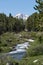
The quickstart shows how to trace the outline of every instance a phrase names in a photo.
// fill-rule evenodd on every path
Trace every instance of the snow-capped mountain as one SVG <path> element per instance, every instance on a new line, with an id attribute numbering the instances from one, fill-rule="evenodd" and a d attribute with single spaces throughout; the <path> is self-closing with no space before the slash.
<path id="1" fill-rule="evenodd" d="M 21 14 L 20 13 L 15 16 L 15 17 L 19 19 L 20 18 L 24 20 L 27 20 L 28 16 L 29 15 Z"/>

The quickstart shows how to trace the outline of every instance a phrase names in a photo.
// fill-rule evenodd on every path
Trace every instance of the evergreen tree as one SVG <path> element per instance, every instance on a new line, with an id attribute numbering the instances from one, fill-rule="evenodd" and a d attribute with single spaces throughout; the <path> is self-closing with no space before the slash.
<path id="1" fill-rule="evenodd" d="M 39 13 L 43 13 L 43 0 L 36 0 L 36 3 L 39 5 L 35 5 L 34 9 L 39 11 Z"/>

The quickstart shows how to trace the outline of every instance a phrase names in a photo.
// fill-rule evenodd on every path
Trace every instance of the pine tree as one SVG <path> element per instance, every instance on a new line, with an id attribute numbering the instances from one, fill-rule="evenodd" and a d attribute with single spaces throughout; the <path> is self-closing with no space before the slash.
<path id="1" fill-rule="evenodd" d="M 37 5 L 35 5 L 34 9 L 39 11 L 39 13 L 43 13 L 43 0 L 36 0 Z"/>

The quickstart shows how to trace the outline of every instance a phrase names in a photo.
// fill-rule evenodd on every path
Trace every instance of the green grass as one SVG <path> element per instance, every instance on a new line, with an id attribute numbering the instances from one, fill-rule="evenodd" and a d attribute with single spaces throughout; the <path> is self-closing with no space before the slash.
<path id="1" fill-rule="evenodd" d="M 35 41 L 32 43 L 29 44 L 31 45 L 27 51 L 26 57 L 24 58 L 20 61 L 20 65 L 43 65 L 43 33 L 41 31 L 39 34 L 39 31 L 36 35 Z M 41 42 L 40 44 L 39 37 L 40 35 L 42 38 Z M 34 63 L 35 60 L 39 60 L 38 61 Z"/>
<path id="2" fill-rule="evenodd" d="M 27 57 L 23 59 L 22 60 L 21 62 L 20 60 L 20 65 L 43 65 L 43 55 L 39 55 L 39 56 Z M 37 60 L 38 60 L 35 64 L 33 61 Z"/>
<path id="3" fill-rule="evenodd" d="M 19 62 L 19 61 L 15 61 L 13 58 L 12 63 L 14 60 L 14 65 L 15 63 L 16 62 L 18 62 L 19 64 L 20 65 L 43 65 L 43 32 L 25 32 L 23 31 L 18 33 L 10 32 L 12 33 L 9 32 L 5 33 L 0 36 L 0 54 L 1 56 L 3 52 L 4 53 L 11 51 L 13 46 L 14 46 L 19 43 L 19 44 L 27 41 L 26 39 L 27 39 L 31 38 L 35 40 L 33 43 L 30 43 L 30 46 L 28 50 L 27 49 L 27 53 L 26 56 Z M 39 40 L 39 39 L 40 35 L 42 37 L 41 44 Z M 36 60 L 38 59 L 39 60 L 35 63 L 32 61 Z M 3 59 L 3 63 L 7 64 L 6 63 L 6 61 L 5 63 Z M 7 59 L 5 58 L 4 58 L 5 60 Z M 11 62 L 10 58 L 9 59 Z M 2 65 L 1 63 L 0 65 Z M 21 35 L 21 36 L 20 37 L 20 35 Z"/>
<path id="4" fill-rule="evenodd" d="M 11 51 L 13 46 L 17 45 L 16 45 L 27 41 L 25 39 L 27 39 L 27 37 L 24 38 L 23 34 L 25 34 L 27 36 L 27 34 L 28 34 L 29 37 L 29 33 L 28 32 L 20 32 L 20 33 L 8 32 L 1 35 L 0 37 L 0 52 L 8 52 Z M 22 35 L 20 36 L 20 35 Z M 27 33 L 27 34 L 26 33 Z"/>
<path id="5" fill-rule="evenodd" d="M 33 44 L 30 43 L 32 46 L 32 44 L 35 46 L 37 43 L 38 42 L 37 39 L 39 35 L 43 35 L 43 33 L 41 32 L 27 32 L 23 31 L 18 33 L 12 32 L 7 32 L 1 35 L 0 38 L 0 50 L 2 50 L 2 52 L 8 52 L 12 50 L 10 47 L 12 47 L 16 45 L 27 41 L 26 39 L 33 38 L 31 39 L 35 39 L 37 40 L 33 43 L 35 44 L 31 43 Z M 7 48 L 9 49 L 5 49 L 5 47 Z M 20 37 L 20 35 L 21 35 L 21 36 Z M 2 47 L 2 48 L 1 49 L 1 47 Z"/>

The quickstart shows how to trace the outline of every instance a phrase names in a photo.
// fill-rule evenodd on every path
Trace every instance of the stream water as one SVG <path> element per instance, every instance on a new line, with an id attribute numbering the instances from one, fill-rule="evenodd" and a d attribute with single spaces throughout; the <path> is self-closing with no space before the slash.
<path id="1" fill-rule="evenodd" d="M 23 58 L 26 54 L 26 49 L 28 49 L 29 45 L 30 47 L 29 42 L 24 42 L 26 43 L 18 44 L 15 48 L 17 49 L 14 51 L 12 51 L 8 53 L 8 54 L 14 58 L 14 59 L 19 60 Z"/>
<path id="2" fill-rule="evenodd" d="M 1 58 L 8 55 L 9 56 L 13 57 L 14 59 L 19 60 L 23 58 L 26 54 L 26 51 L 30 45 L 29 42 L 35 42 L 33 41 L 35 40 L 29 39 L 28 42 L 25 42 L 21 44 L 17 44 L 15 48 L 16 49 L 12 51 L 7 53 L 3 53 L 3 55 L 0 55 L 0 59 Z"/>

